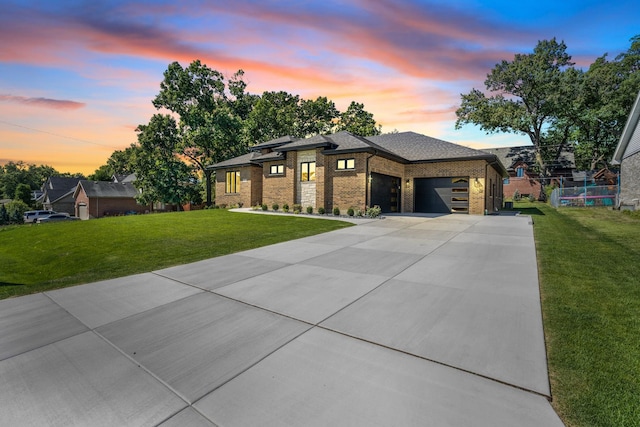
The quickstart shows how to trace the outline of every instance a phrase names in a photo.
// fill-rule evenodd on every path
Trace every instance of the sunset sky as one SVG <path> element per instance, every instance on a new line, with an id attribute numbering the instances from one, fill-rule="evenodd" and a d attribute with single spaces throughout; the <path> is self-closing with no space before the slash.
<path id="1" fill-rule="evenodd" d="M 531 53 L 538 40 L 555 38 L 565 41 L 575 63 L 585 68 L 605 52 L 612 58 L 630 46 L 629 39 L 640 32 L 640 8 L 636 0 L 601 1 L 581 0 L 524 2 L 468 0 L 350 0 L 294 1 L 248 0 L 114 1 L 89 0 L 27 1 L 3 0 L 0 15 L 0 164 L 12 161 L 49 165 L 61 172 L 93 173 L 115 150 L 124 149 L 136 140 L 135 127 L 148 122 L 155 110 L 152 103 L 169 62 L 178 61 L 184 66 L 196 59 L 228 76 L 243 68 L 250 93 L 282 90 L 308 98 L 327 96 L 343 111 L 352 100 L 363 103 L 384 131 L 413 131 L 475 148 L 528 144 L 526 137 L 508 134 L 486 135 L 474 127 L 454 128 L 461 93 L 484 88 L 483 81 L 493 66 L 502 59 L 511 60 L 515 53 Z"/>

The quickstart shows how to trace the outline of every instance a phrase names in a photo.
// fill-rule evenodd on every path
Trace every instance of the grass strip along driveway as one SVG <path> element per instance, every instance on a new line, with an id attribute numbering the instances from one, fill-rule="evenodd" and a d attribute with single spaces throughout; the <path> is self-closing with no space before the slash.
<path id="1" fill-rule="evenodd" d="M 214 257 L 343 228 L 353 225 L 342 221 L 316 219 L 298 215 L 277 216 L 271 215 L 251 215 L 220 210 L 196 211 L 107 218 L 97 220 L 0 227 L 0 299 L 145 272 Z"/>
<path id="2" fill-rule="evenodd" d="M 554 408 L 568 426 L 640 426 L 640 218 L 603 208 L 561 208 L 557 210 L 542 204 L 526 204 L 521 210 L 523 214 L 532 214 L 540 273 L 543 313 Z"/>
<path id="3" fill-rule="evenodd" d="M 545 204 L 516 203 L 516 209 L 533 217 L 539 268 L 545 330 L 554 408 L 568 426 L 637 426 L 640 414 L 640 218 L 605 209 L 552 208 Z M 0 228 L 0 298 L 24 294 L 143 272 L 235 252 L 349 226 L 344 222 L 312 219 L 296 216 L 247 215 L 219 210 L 113 218 L 90 221 Z M 514 271 L 514 281 L 519 273 Z"/>

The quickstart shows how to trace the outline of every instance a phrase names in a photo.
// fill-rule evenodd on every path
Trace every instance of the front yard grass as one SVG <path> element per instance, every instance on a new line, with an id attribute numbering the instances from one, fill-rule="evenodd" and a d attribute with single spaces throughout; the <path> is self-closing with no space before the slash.
<path id="1" fill-rule="evenodd" d="M 340 221 L 306 218 L 302 216 L 280 216 L 237 213 L 221 210 L 203 210 L 199 211 L 108 218 L 86 221 L 0 227 L 0 299 L 145 272 L 232 253 L 347 227 L 352 224 Z"/>
<path id="2" fill-rule="evenodd" d="M 547 205 L 538 203 L 517 204 L 515 208 L 532 215 L 538 257 L 543 313 L 554 408 L 568 426 L 636 426 L 640 424 L 640 219 L 604 208 L 561 208 L 557 210 Z"/>

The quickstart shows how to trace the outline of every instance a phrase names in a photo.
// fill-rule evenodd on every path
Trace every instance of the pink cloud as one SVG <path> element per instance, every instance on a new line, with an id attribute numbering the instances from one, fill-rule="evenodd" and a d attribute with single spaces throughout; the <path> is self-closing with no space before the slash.
<path id="1" fill-rule="evenodd" d="M 19 104 L 48 108 L 60 110 L 75 110 L 86 107 L 86 104 L 74 101 L 66 100 L 59 100 L 39 97 L 37 98 L 18 96 L 4 94 L 0 94 L 0 102 L 18 103 Z"/>

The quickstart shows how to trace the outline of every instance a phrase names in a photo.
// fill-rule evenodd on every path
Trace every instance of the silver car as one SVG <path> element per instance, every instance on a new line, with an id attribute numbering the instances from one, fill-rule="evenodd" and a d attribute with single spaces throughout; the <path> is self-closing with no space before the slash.
<path id="1" fill-rule="evenodd" d="M 58 213 L 56 211 L 48 210 L 35 210 L 31 211 L 28 211 L 24 212 L 23 217 L 24 222 L 27 223 L 36 223 L 39 218 L 43 218 L 53 214 L 54 214 Z"/>
<path id="2" fill-rule="evenodd" d="M 74 220 L 78 220 L 80 219 L 74 216 L 71 216 L 67 213 L 56 213 L 51 215 L 37 219 L 37 224 L 44 223 Z"/>

